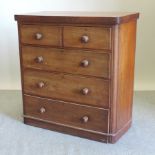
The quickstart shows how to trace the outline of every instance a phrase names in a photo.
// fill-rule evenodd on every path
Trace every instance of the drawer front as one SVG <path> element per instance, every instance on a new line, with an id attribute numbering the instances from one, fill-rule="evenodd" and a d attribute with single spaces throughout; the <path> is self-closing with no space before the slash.
<path id="1" fill-rule="evenodd" d="M 111 28 L 99 27 L 77 27 L 67 26 L 65 27 L 64 28 L 64 46 L 67 47 L 87 48 L 98 49 L 105 49 L 110 50 L 111 48 Z"/>
<path id="2" fill-rule="evenodd" d="M 21 42 L 27 44 L 43 45 L 60 46 L 62 45 L 61 30 L 62 32 L 61 27 L 56 26 L 36 25 L 22 25 L 20 29 L 21 35 Z"/>
<path id="3" fill-rule="evenodd" d="M 66 101 L 76 102 L 84 104 L 93 105 L 103 107 L 109 107 L 109 81 L 101 79 L 93 78 L 88 78 L 79 76 L 75 76 L 59 73 L 38 72 L 33 70 L 25 69 L 24 74 L 24 93 L 42 96 L 43 97 L 47 97 L 55 99 L 58 99 Z"/>
<path id="4" fill-rule="evenodd" d="M 73 127 L 81 128 L 94 131 L 103 132 L 107 133 L 108 131 L 108 110 L 104 110 L 100 108 L 95 108 L 87 106 L 82 106 L 75 104 L 65 102 L 57 101 L 46 99 L 35 97 L 30 96 L 28 95 L 24 95 L 24 115 L 29 116 L 41 119 L 47 121 L 49 121 Z"/>
<path id="5" fill-rule="evenodd" d="M 56 71 L 69 73 L 76 74 L 87 75 L 100 77 L 109 78 L 110 70 L 110 55 L 108 54 L 100 54 L 91 52 L 87 52 L 79 50 L 65 50 L 61 49 L 47 48 L 33 47 L 23 46 L 22 49 L 22 56 L 23 66 L 26 68 L 31 68 L 44 70 L 51 71 Z"/>

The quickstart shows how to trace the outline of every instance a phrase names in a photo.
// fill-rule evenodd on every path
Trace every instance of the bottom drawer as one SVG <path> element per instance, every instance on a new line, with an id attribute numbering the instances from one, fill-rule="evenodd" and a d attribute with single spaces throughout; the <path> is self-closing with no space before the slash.
<path id="1" fill-rule="evenodd" d="M 48 122 L 55 123 L 79 129 L 86 130 L 90 130 L 94 132 L 96 131 L 97 132 L 108 133 L 108 121 L 109 119 L 108 114 L 108 110 L 105 110 L 101 108 L 97 108 L 83 105 L 79 105 L 74 103 L 70 103 L 48 99 L 37 97 L 32 96 L 28 95 L 24 95 L 24 114 L 28 117 L 33 117 L 36 119 Z"/>

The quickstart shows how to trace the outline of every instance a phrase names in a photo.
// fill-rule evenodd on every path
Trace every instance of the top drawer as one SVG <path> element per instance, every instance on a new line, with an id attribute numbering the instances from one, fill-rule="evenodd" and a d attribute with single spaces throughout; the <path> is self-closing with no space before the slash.
<path id="1" fill-rule="evenodd" d="M 104 49 L 111 50 L 111 28 L 101 27 L 79 27 L 65 26 L 64 29 L 64 46 L 67 47 L 85 48 L 94 49 Z"/>
<path id="2" fill-rule="evenodd" d="M 20 30 L 21 34 L 21 42 L 27 44 L 43 45 L 60 46 L 62 45 L 61 30 L 62 32 L 61 27 L 56 26 L 42 25 L 22 25 Z"/>

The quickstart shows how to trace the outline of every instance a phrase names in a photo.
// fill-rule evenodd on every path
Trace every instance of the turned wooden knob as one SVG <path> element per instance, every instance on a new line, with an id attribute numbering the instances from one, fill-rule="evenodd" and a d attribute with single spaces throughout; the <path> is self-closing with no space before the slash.
<path id="1" fill-rule="evenodd" d="M 84 60 L 81 62 L 81 66 L 86 67 L 89 65 L 89 61 L 88 60 Z"/>
<path id="2" fill-rule="evenodd" d="M 83 90 L 82 88 L 82 93 L 83 95 L 87 95 L 89 93 L 89 89 L 88 88 L 84 88 Z"/>
<path id="3" fill-rule="evenodd" d="M 39 56 L 35 58 L 35 61 L 38 63 L 42 63 L 44 59 L 43 58 L 42 56 Z"/>
<path id="4" fill-rule="evenodd" d="M 86 123 L 88 122 L 89 118 L 88 116 L 83 116 L 82 119 L 83 122 Z"/>
<path id="5" fill-rule="evenodd" d="M 36 33 L 35 36 L 36 41 L 37 40 L 41 40 L 43 37 L 44 36 L 40 33 Z"/>
<path id="6" fill-rule="evenodd" d="M 45 86 L 44 82 L 40 82 L 37 84 L 39 88 L 43 88 Z"/>
<path id="7" fill-rule="evenodd" d="M 42 114 L 46 112 L 46 109 L 43 107 L 40 108 L 40 113 Z"/>
<path id="8" fill-rule="evenodd" d="M 86 35 L 83 35 L 81 38 L 81 42 L 84 43 L 88 43 L 89 39 L 90 38 Z"/>

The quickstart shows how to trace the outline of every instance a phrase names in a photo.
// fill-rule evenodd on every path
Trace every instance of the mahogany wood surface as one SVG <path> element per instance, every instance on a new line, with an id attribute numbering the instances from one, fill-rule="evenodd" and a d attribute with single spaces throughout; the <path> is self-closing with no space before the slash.
<path id="1" fill-rule="evenodd" d="M 56 26 L 42 25 L 22 25 L 21 28 L 21 42 L 27 44 L 44 45 L 63 46 L 62 45 L 62 40 L 61 35 L 62 31 L 61 27 Z M 39 34 L 43 36 L 39 39 L 37 39 L 36 35 Z"/>
<path id="2" fill-rule="evenodd" d="M 24 95 L 25 109 L 25 114 L 26 116 L 30 116 L 47 121 L 52 122 L 54 122 L 60 124 L 65 124 L 66 126 L 70 126 L 82 128 L 86 130 L 90 130 L 95 131 L 108 133 L 108 110 L 105 110 L 82 105 L 80 106 L 76 104 L 69 104 L 71 103 L 57 101 L 29 96 L 28 95 Z M 41 112 L 41 108 L 45 110 Z M 85 120 L 84 119 L 84 118 L 88 118 L 87 121 Z"/>
<path id="3" fill-rule="evenodd" d="M 112 25 L 119 24 L 131 21 L 131 20 L 135 20 L 139 17 L 139 13 L 123 12 L 85 12 L 65 11 L 59 12 L 61 11 L 40 11 L 42 12 L 37 12 L 25 14 L 15 15 L 15 20 L 19 21 L 20 22 L 28 22 L 32 23 L 36 22 L 47 23 L 66 24 L 83 24 L 100 25 Z"/>
<path id="4" fill-rule="evenodd" d="M 111 49 L 111 28 L 99 27 L 81 27 L 65 26 L 63 32 L 64 47 L 74 47 L 81 48 L 100 49 Z M 82 41 L 82 37 L 84 36 L 86 36 L 88 37 L 88 41 Z"/>
<path id="5" fill-rule="evenodd" d="M 24 93 L 42 96 L 43 97 L 58 99 L 66 101 L 70 101 L 79 103 L 84 104 L 101 107 L 108 108 L 109 106 L 109 82 L 110 81 L 96 78 L 85 77 L 60 73 L 50 73 L 37 71 L 33 70 L 25 69 L 24 72 Z M 83 94 L 83 89 L 84 89 L 87 88 L 88 90 L 88 94 Z M 41 87 L 38 86 L 42 81 L 45 85 Z"/>
<path id="6" fill-rule="evenodd" d="M 38 127 L 47 129 L 63 133 L 70 134 L 75 136 L 79 136 L 85 138 L 98 141 L 100 142 L 109 143 L 116 143 L 121 136 L 126 133 L 131 126 L 131 122 L 130 122 L 123 128 L 116 133 L 114 134 L 102 133 L 102 134 L 98 132 L 93 131 L 93 132 L 89 130 L 89 131 L 84 130 L 73 127 L 71 127 L 54 123 L 55 122 L 50 122 L 50 123 L 44 120 L 37 119 L 33 117 L 30 117 L 25 115 L 24 118 L 24 123 Z"/>
<path id="7" fill-rule="evenodd" d="M 24 118 L 24 123 L 30 125 L 38 127 L 47 129 L 59 132 L 68 134 L 81 137 L 84 138 L 85 138 L 98 141 L 100 142 L 109 143 L 110 141 L 109 142 L 109 137 L 107 135 L 96 133 L 98 132 L 92 132 L 80 129 L 74 128 L 67 126 L 62 125 L 49 122 L 42 121 L 37 119 L 26 116 Z"/>
<path id="8" fill-rule="evenodd" d="M 136 21 L 131 21 L 131 22 L 123 24 L 119 26 L 119 54 L 118 74 L 118 85 L 117 112 L 117 125 L 116 129 L 118 130 L 123 127 L 124 124 L 132 118 L 132 112 L 133 96 L 134 76 L 134 66 L 135 56 L 136 38 Z"/>
<path id="9" fill-rule="evenodd" d="M 94 52 L 94 51 L 73 50 L 69 50 L 53 48 L 23 46 L 22 47 L 22 55 L 23 67 L 26 68 L 31 68 L 43 70 L 52 71 L 64 72 L 73 74 L 86 75 L 100 77 L 106 78 L 110 78 L 110 73 L 111 55 L 108 53 L 102 53 L 104 54 Z M 85 67 L 84 62 L 85 61 L 89 62 L 88 63 Z M 39 57 L 40 58 L 40 62 L 38 62 Z"/>
<path id="10" fill-rule="evenodd" d="M 115 13 L 65 12 L 41 12 L 19 15 L 15 15 L 15 18 L 18 22 L 21 70 L 22 84 L 22 90 L 24 109 L 24 122 L 27 124 L 48 129 L 103 142 L 110 143 L 114 143 L 123 135 L 127 132 L 131 125 L 132 119 L 133 90 L 134 78 L 134 66 L 136 39 L 136 30 L 139 13 Z"/>

